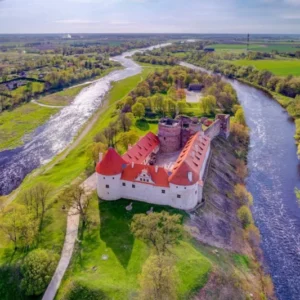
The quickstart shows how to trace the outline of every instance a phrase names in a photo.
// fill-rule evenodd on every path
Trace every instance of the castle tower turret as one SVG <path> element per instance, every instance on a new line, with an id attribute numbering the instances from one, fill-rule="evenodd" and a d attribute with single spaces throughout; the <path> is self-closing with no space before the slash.
<path id="1" fill-rule="evenodd" d="M 216 120 L 220 120 L 220 135 L 226 138 L 228 138 L 230 134 L 230 115 L 224 114 L 219 114 L 216 116 Z"/>
<path id="2" fill-rule="evenodd" d="M 159 125 L 158 136 L 160 143 L 160 149 L 161 151 L 166 153 L 175 152 L 181 149 L 181 125 L 179 120 L 175 120 L 166 118 L 164 118 L 160 120 Z"/>

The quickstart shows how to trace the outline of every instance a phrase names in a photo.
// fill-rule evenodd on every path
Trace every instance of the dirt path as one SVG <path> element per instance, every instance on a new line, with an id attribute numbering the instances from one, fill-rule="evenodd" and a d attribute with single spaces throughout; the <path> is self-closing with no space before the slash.
<path id="1" fill-rule="evenodd" d="M 45 300 L 53 300 L 60 286 L 63 277 L 69 265 L 77 238 L 80 219 L 80 215 L 76 213 L 76 209 L 72 207 L 69 211 L 67 221 L 67 227 L 65 239 L 63 248 L 60 260 L 55 272 L 49 285 L 48 286 L 46 291 L 42 299 Z M 86 194 L 91 194 L 96 188 L 96 172 L 92 175 L 83 182 L 81 186 L 85 189 Z"/>
<path id="2" fill-rule="evenodd" d="M 40 103 L 35 100 L 31 100 L 31 103 L 33 103 L 40 106 L 44 107 L 53 108 L 62 108 L 66 106 L 56 106 L 48 105 Z"/>

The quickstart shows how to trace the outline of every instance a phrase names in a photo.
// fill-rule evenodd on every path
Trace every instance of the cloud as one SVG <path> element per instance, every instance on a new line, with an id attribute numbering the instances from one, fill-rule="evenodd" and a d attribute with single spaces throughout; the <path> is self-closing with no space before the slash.
<path id="1" fill-rule="evenodd" d="M 290 5 L 296 6 L 300 6 L 300 0 L 284 0 L 284 2 Z"/>
<path id="2" fill-rule="evenodd" d="M 100 21 L 96 21 L 80 19 L 67 19 L 63 20 L 58 20 L 54 21 L 54 23 L 67 24 L 94 24 L 101 23 Z"/>
<path id="3" fill-rule="evenodd" d="M 300 15 L 299 13 L 297 14 L 290 14 L 282 15 L 281 18 L 289 20 L 300 20 Z"/>

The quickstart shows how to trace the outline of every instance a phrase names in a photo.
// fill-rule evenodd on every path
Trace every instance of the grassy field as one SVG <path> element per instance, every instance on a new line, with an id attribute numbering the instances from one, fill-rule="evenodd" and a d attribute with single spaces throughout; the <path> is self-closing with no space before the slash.
<path id="1" fill-rule="evenodd" d="M 51 162 L 54 166 L 49 169 L 47 165 L 42 167 L 32 175 L 28 175 L 20 186 L 18 190 L 21 191 L 33 185 L 38 182 L 46 182 L 52 186 L 52 200 L 55 198 L 62 188 L 71 183 L 76 179 L 81 180 L 85 179 L 85 170 L 87 166 L 87 157 L 86 150 L 93 141 L 93 137 L 100 131 L 107 126 L 112 119 L 117 118 L 114 114 L 115 108 L 115 103 L 130 92 L 142 78 L 145 78 L 153 69 L 147 68 L 141 74 L 134 76 L 113 84 L 113 88 L 109 94 L 106 104 L 100 110 L 99 117 L 95 125 L 92 129 L 74 149 L 68 154 L 66 158 L 61 161 L 59 160 L 63 153 L 57 157 Z M 44 240 L 42 238 L 41 247 L 59 249 L 58 253 L 60 251 L 64 237 L 66 216 L 62 212 L 60 203 L 56 201 L 49 212 L 49 221 L 43 232 Z M 10 247 L 0 232 L 0 262 L 1 260 L 1 251 L 6 251 L 5 248 Z M 141 128 L 136 127 L 136 131 L 141 132 L 153 129 L 158 125 L 152 124 L 148 126 L 141 126 Z M 14 202 L 19 202 L 18 195 Z M 31 104 L 38 108 L 39 106 Z"/>
<path id="2" fill-rule="evenodd" d="M 76 95 L 80 93 L 81 90 L 89 85 L 90 84 L 86 84 L 84 85 L 66 89 L 60 92 L 48 95 L 39 99 L 38 98 L 38 102 L 43 104 L 55 106 L 65 106 L 70 104 L 74 99 Z"/>
<path id="3" fill-rule="evenodd" d="M 256 67 L 257 69 L 262 70 L 268 70 L 272 72 L 273 74 L 281 76 L 285 76 L 289 75 L 300 76 L 300 60 L 238 60 L 234 61 L 229 61 L 229 63 L 232 63 L 239 66 L 244 66 L 251 65 Z"/>
<path id="4" fill-rule="evenodd" d="M 277 44 L 255 44 L 251 43 L 249 47 L 249 50 L 255 51 L 266 52 L 278 51 L 279 52 L 295 52 L 300 50 L 300 48 L 295 47 L 298 45 L 299 47 L 299 44 L 290 44 L 292 43 L 286 44 L 279 43 Z M 218 44 L 212 45 L 210 46 L 216 49 L 216 51 L 228 51 L 228 50 L 236 52 L 241 52 L 246 51 L 247 47 L 246 43 L 244 44 Z"/>
<path id="5" fill-rule="evenodd" d="M 125 208 L 130 202 L 129 200 L 121 200 L 117 202 L 102 202 L 98 203 L 97 197 L 94 198 L 89 214 L 93 224 L 82 239 L 81 247 L 73 258 L 71 266 L 56 299 L 61 299 L 65 293 L 69 290 L 71 282 L 75 282 L 86 287 L 99 290 L 110 299 L 120 300 L 127 299 L 131 299 L 136 293 L 139 287 L 138 276 L 141 272 L 143 265 L 152 250 L 145 244 L 139 240 L 135 240 L 130 231 L 130 225 L 133 215 L 137 213 L 145 213 L 153 206 L 155 211 L 167 210 L 171 213 L 178 213 L 182 215 L 182 212 L 166 207 L 143 203 L 134 202 L 132 212 L 127 212 Z M 176 263 L 176 270 L 179 276 L 178 289 L 179 299 L 186 299 L 195 290 L 200 288 L 206 283 L 211 267 L 210 261 L 202 255 L 200 251 L 195 248 L 189 240 L 183 240 L 172 250 Z M 103 260 L 102 255 L 107 255 L 109 259 Z"/>
<path id="6" fill-rule="evenodd" d="M 23 144 L 24 135 L 28 134 L 35 130 L 39 126 L 49 119 L 50 116 L 56 113 L 60 109 L 43 107 L 32 103 L 28 103 L 18 107 L 12 111 L 5 111 L 0 114 L 0 151 L 7 149 L 14 148 Z"/>

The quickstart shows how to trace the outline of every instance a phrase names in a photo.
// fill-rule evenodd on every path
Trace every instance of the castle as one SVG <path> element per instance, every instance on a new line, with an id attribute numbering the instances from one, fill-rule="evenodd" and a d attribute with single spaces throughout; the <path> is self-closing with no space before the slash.
<path id="1" fill-rule="evenodd" d="M 216 120 L 203 131 L 203 125 L 208 121 L 205 117 L 200 120 L 197 118 L 179 117 L 175 119 L 162 118 L 159 123 L 158 135 L 149 132 L 134 145 L 129 147 L 127 152 L 121 156 L 113 148 L 109 148 L 105 156 L 100 153 L 98 163 L 96 167 L 97 181 L 97 192 L 99 197 L 104 200 L 116 200 L 124 198 L 162 205 L 168 205 L 178 209 L 189 210 L 195 208 L 202 200 L 204 181 L 204 176 L 208 163 L 210 154 L 211 140 L 219 135 L 228 138 L 230 129 L 230 115 L 221 114 L 216 116 Z"/>

